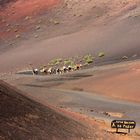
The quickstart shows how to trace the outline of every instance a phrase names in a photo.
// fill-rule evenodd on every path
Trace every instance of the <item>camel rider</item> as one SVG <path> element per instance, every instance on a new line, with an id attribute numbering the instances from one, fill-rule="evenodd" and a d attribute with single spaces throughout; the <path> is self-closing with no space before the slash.
<path id="1" fill-rule="evenodd" d="M 67 70 L 66 66 L 63 66 L 63 72 L 66 73 L 67 71 Z"/>
<path id="2" fill-rule="evenodd" d="M 69 72 L 70 70 L 71 72 L 72 68 L 69 64 L 68 69 Z"/>
<path id="3" fill-rule="evenodd" d="M 39 72 L 39 71 L 36 67 L 34 70 L 33 68 L 33 73 L 37 75 Z"/>
<path id="4" fill-rule="evenodd" d="M 43 73 L 47 73 L 47 69 L 45 65 L 41 70 L 40 68 L 40 72 Z"/>

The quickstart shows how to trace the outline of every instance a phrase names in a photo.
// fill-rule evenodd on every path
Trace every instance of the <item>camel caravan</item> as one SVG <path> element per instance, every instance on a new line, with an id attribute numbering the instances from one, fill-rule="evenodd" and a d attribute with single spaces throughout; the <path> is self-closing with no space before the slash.
<path id="1" fill-rule="evenodd" d="M 33 76 L 34 75 L 46 75 L 57 74 L 61 74 L 65 73 L 79 70 L 84 67 L 88 65 L 89 65 L 94 62 L 95 57 L 94 57 L 90 54 L 88 54 L 84 56 L 78 56 L 71 58 L 62 60 L 61 58 L 54 59 L 49 62 L 48 65 L 49 66 L 43 66 L 39 68 L 35 68 L 31 66 L 33 65 L 31 63 L 30 66 L 32 69 Z M 98 57 L 103 57 L 105 54 L 102 52 L 101 51 L 98 55 Z"/>
<path id="2" fill-rule="evenodd" d="M 80 70 L 82 66 L 82 64 L 77 64 L 74 66 L 69 66 L 71 65 L 67 66 L 64 66 L 60 68 L 58 67 L 52 67 L 46 68 L 48 67 L 44 66 L 41 68 L 40 69 L 36 68 L 32 68 L 32 71 L 33 75 L 45 75 L 43 74 L 47 75 L 56 74 L 61 74 L 74 71 Z"/>

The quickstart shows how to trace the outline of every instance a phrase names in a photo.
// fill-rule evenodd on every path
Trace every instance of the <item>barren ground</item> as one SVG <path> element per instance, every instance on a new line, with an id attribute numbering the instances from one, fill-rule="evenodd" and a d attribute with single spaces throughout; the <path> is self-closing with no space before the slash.
<path id="1" fill-rule="evenodd" d="M 55 111 L 48 107 L 46 107 L 25 97 L 17 90 L 12 87 L 1 81 L 0 86 L 0 110 L 1 114 L 0 121 L 0 138 L 1 140 L 20 139 L 45 139 L 56 139 L 56 138 L 61 140 L 64 139 L 64 140 L 69 139 L 82 139 L 80 138 L 87 139 L 91 139 L 87 137 L 91 137 L 92 133 L 92 129 L 89 128 L 85 125 L 75 121 L 69 118 L 67 118 L 63 115 Z"/>
<path id="2" fill-rule="evenodd" d="M 33 139 L 32 136 L 36 134 L 38 140 L 41 135 L 43 140 L 47 137 L 50 139 L 68 139 L 71 137 L 76 140 L 81 138 L 88 139 L 88 134 L 90 135 L 90 139 L 100 138 L 119 139 L 139 139 L 139 129 L 135 130 L 129 135 L 124 136 L 113 134 L 110 130 L 110 121 L 113 119 L 125 118 L 130 119 L 136 119 L 139 126 L 140 98 L 139 92 L 140 74 L 140 64 L 139 60 L 140 56 L 140 23 L 140 0 L 81 0 L 48 0 L 47 2 L 44 0 L 0 0 L 0 78 L 15 86 L 21 90 L 25 91 L 24 95 L 32 100 L 27 99 L 16 92 L 4 83 L 0 86 L 5 91 L 0 91 L 0 109 L 2 109 L 0 116 L 8 113 L 12 115 L 10 120 L 8 117 L 10 115 L 0 117 L 1 124 L 0 133 L 1 139 L 10 139 L 16 136 L 21 139 L 23 135 Z M 64 58 L 84 55 L 88 53 L 92 54 L 96 58 L 93 64 L 90 68 L 74 73 L 70 73 L 63 75 L 46 76 L 44 77 L 40 76 L 34 77 L 30 75 L 17 75 L 16 72 L 23 70 L 30 69 L 28 64 L 32 64 L 34 67 L 46 64 L 53 58 Z M 98 126 L 95 131 L 95 125 L 92 131 L 87 125 L 91 123 Z M 34 118 L 30 118 L 29 112 L 40 117 L 38 119 Z M 97 57 L 99 52 L 104 52 L 105 56 L 102 58 Z M 21 100 L 25 108 L 25 113 L 22 105 L 15 109 Z M 49 117 L 48 114 L 56 114 L 55 124 L 53 117 Z M 47 123 L 53 126 L 49 129 L 44 126 Z M 87 119 L 79 119 L 84 116 L 78 114 L 84 114 Z M 97 119 L 103 120 L 103 123 L 97 123 Z M 37 129 L 35 121 L 40 122 Z M 43 106 L 31 100 L 40 102 Z M 32 106 L 36 106 L 37 110 L 33 109 Z M 53 128 L 54 123 L 58 129 Z M 100 103 L 106 104 L 102 107 Z M 125 55 L 127 59 L 122 59 Z M 94 134 L 87 133 L 93 131 Z M 51 109 L 47 106 L 53 106 Z M 13 116 L 18 114 L 22 116 Z M 58 120 L 62 121 L 61 125 Z M 17 131 L 13 131 L 14 127 Z M 49 121 L 44 118 L 49 118 Z M 5 108 L 9 110 L 4 111 Z"/>
<path id="3" fill-rule="evenodd" d="M 92 121 L 94 125 L 94 120 L 101 122 L 100 127 L 106 131 L 113 132 L 116 130 L 110 129 L 110 122 L 114 119 L 129 119 L 137 121 L 137 126 L 135 130 L 130 134 L 129 138 L 135 139 L 139 139 L 140 127 L 140 123 L 139 119 L 140 106 L 138 96 L 136 92 L 131 92 L 132 87 L 134 91 L 140 87 L 134 84 L 130 84 L 138 82 L 136 77 L 129 77 L 132 79 L 127 81 L 123 80 L 127 71 L 131 71 L 132 74 L 139 72 L 138 65 L 140 61 L 135 61 L 133 62 L 126 62 L 118 64 L 102 66 L 98 66 L 93 68 L 83 70 L 76 72 L 69 73 L 62 75 L 44 76 L 20 75 L 20 74 L 3 77 L 7 82 L 12 84 L 22 91 L 26 92 L 24 95 L 28 97 L 46 105 L 50 104 L 60 109 L 64 109 L 65 110 L 79 113 L 94 119 Z M 120 87 L 116 90 L 118 90 L 118 94 L 114 94 L 114 92 L 110 90 L 111 91 L 106 92 L 106 90 L 101 90 L 105 92 L 98 91 L 94 83 L 101 79 L 100 82 L 103 88 L 104 86 L 102 79 L 108 80 L 110 78 L 115 74 L 119 75 L 120 79 L 122 76 L 121 82 L 117 80 L 113 81 L 116 86 L 116 84 Z M 123 95 L 121 91 L 123 87 L 122 84 L 122 81 L 124 85 L 126 82 L 125 91 Z M 111 85 L 110 83 L 107 87 Z"/>

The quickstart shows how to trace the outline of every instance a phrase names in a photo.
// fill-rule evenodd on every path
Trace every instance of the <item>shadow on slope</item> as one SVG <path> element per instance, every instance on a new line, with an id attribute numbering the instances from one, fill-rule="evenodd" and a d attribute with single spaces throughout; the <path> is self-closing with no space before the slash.
<path id="1" fill-rule="evenodd" d="M 87 137 L 87 131 L 90 130 L 85 126 L 73 120 L 67 118 L 62 115 L 59 114 L 49 108 L 42 105 L 27 98 L 20 94 L 19 95 L 20 91 L 18 91 L 12 87 L 1 81 L 0 82 L 0 139 L 7 139 L 5 140 L 15 139 L 26 140 L 24 139 L 45 140 L 47 139 L 52 140 L 65 140 L 69 139 L 74 140 L 74 139 L 78 140 L 82 138 L 85 139 L 89 139 L 87 138 L 90 135 L 89 132 Z"/>

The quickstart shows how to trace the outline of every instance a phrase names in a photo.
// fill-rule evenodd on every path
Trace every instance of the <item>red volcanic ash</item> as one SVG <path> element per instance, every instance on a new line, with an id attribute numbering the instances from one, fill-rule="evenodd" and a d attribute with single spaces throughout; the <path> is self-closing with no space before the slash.
<path id="1" fill-rule="evenodd" d="M 1 27 L 0 34 L 0 40 L 6 40 L 9 38 L 14 37 L 16 38 L 17 33 L 18 35 L 18 36 L 22 33 L 26 32 L 31 27 L 29 26 L 34 25 L 35 20 L 34 19 L 40 15 L 42 13 L 44 13 L 44 11 L 48 10 L 53 7 L 53 6 L 58 4 L 60 0 L 14 0 L 10 1 L 10 0 L 6 2 L 2 1 L 0 4 L 0 29 Z"/>
<path id="2" fill-rule="evenodd" d="M 0 13 L 0 17 L 5 19 L 2 20 L 4 20 L 9 19 L 7 20 L 17 19 L 21 18 L 25 16 L 34 15 L 41 11 L 41 10 L 52 7 L 53 6 L 59 2 L 59 0 L 33 0 L 35 1 L 29 0 L 20 0 L 20 1 L 18 0 L 18 1 L 11 3 L 5 7 L 2 7 Z"/>

